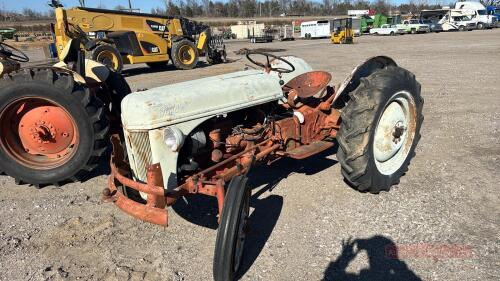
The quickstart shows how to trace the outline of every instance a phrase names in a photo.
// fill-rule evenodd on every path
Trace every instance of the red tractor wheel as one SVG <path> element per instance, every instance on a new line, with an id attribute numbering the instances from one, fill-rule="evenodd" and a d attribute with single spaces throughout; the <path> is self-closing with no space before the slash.
<path id="1" fill-rule="evenodd" d="M 104 103 L 84 85 L 76 83 L 71 74 L 50 69 L 29 69 L 19 72 L 3 76 L 0 80 L 0 170 L 16 179 L 16 183 L 27 183 L 37 186 L 51 184 L 58 184 L 70 181 L 82 180 L 91 172 L 97 168 L 100 159 L 107 149 L 107 137 L 109 129 L 109 124 Z"/>
<path id="2" fill-rule="evenodd" d="M 68 112 L 58 104 L 47 99 L 34 97 L 30 98 L 22 98 L 15 101 L 6 106 L 0 114 L 0 125 L 2 137 L 0 141 L 6 153 L 14 160 L 23 165 L 36 169 L 50 169 L 63 165 L 70 159 L 78 147 L 79 139 L 78 130 L 74 120 Z"/>

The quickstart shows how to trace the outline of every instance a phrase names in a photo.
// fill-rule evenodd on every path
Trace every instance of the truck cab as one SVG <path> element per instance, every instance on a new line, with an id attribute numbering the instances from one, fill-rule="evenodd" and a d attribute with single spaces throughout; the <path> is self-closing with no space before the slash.
<path id="1" fill-rule="evenodd" d="M 500 6 L 488 6 L 486 7 L 488 15 L 492 16 L 492 17 L 496 18 L 496 27 L 500 27 Z"/>
<path id="2" fill-rule="evenodd" d="M 491 28 L 495 26 L 498 18 L 489 15 L 485 7 L 481 3 L 477 2 L 458 2 L 454 5 L 456 10 L 462 10 L 463 14 L 470 17 L 472 21 L 476 22 L 477 29 Z"/>

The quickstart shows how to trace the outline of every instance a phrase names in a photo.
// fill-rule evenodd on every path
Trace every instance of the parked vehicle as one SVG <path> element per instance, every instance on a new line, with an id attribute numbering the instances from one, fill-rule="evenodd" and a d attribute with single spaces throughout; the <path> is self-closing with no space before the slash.
<path id="1" fill-rule="evenodd" d="M 500 27 L 500 6 L 488 6 L 486 7 L 488 15 L 492 16 L 496 18 L 496 27 Z"/>
<path id="2" fill-rule="evenodd" d="M 335 19 L 331 21 L 333 28 L 330 39 L 333 44 L 352 44 L 354 40 L 354 36 L 352 28 L 352 18 L 348 17 L 350 18 L 345 18 Z"/>
<path id="3" fill-rule="evenodd" d="M 398 28 L 405 29 L 406 33 L 416 34 L 419 33 L 425 33 L 430 32 L 430 28 L 429 25 L 420 23 L 421 22 L 417 19 L 412 19 L 408 20 L 405 20 L 400 24 L 397 25 Z"/>
<path id="4" fill-rule="evenodd" d="M 456 30 L 463 31 L 471 31 L 475 29 L 476 29 L 476 22 L 471 20 L 469 17 L 461 14 L 462 10 L 452 10 L 442 18 L 439 22 L 441 25 L 444 31 L 452 31 Z"/>
<path id="5" fill-rule="evenodd" d="M 316 38 L 323 38 L 330 37 L 331 29 L 330 25 L 330 21 L 326 20 L 321 20 L 319 21 L 312 21 L 302 22 L 301 25 L 301 38 L 309 39 Z"/>
<path id="6" fill-rule="evenodd" d="M 278 28 L 278 32 L 277 37 L 278 35 L 278 40 L 281 41 L 294 40 L 294 33 L 293 26 L 291 25 L 283 25 Z"/>
<path id="7" fill-rule="evenodd" d="M 259 35 L 257 35 L 253 32 L 249 37 L 249 42 L 252 43 L 269 43 L 273 41 L 273 33 L 271 30 L 265 29 L 257 33 Z"/>
<path id="8" fill-rule="evenodd" d="M 468 16 L 476 25 L 478 29 L 493 28 L 492 27 L 496 26 L 497 18 L 493 16 L 489 15 L 485 7 L 479 2 L 470 2 L 464 1 L 466 2 L 458 2 L 454 5 L 456 10 L 461 10 L 463 15 Z"/>
<path id="9" fill-rule="evenodd" d="M 247 60 L 263 69 L 253 69 L 158 87 L 129 95 L 122 102 L 122 119 L 125 148 L 118 134 L 112 137 L 113 149 L 111 172 L 107 188 L 103 190 L 103 201 L 113 202 L 123 211 L 139 219 L 164 226 L 168 225 L 168 206 L 189 195 L 202 194 L 216 199 L 218 208 L 218 225 L 213 262 L 213 276 L 215 281 L 234 281 L 244 258 L 245 240 L 250 224 L 250 200 L 253 190 L 249 185 L 249 170 L 256 164 L 273 163 L 281 158 L 304 159 L 325 151 L 338 143 L 337 157 L 345 180 L 353 188 L 364 192 L 379 193 L 400 182 L 400 178 L 406 173 L 420 137 L 420 129 L 423 121 L 421 87 L 412 73 L 400 67 L 390 58 L 381 56 L 373 58 L 358 66 L 338 88 L 330 86 L 331 74 L 325 71 L 315 71 L 302 59 L 295 57 L 280 57 L 267 53 L 248 51 Z M 257 54 L 264 57 L 256 60 Z"/>
<path id="10" fill-rule="evenodd" d="M 437 22 L 432 21 L 428 19 L 422 19 L 419 21 L 423 24 L 425 24 L 429 25 L 430 32 L 434 32 L 438 33 L 442 31 L 443 31 L 442 25 Z"/>
<path id="11" fill-rule="evenodd" d="M 362 32 L 361 31 L 361 21 L 360 19 L 356 17 L 352 17 L 352 27 L 353 33 L 355 37 L 361 36 Z"/>
<path id="12" fill-rule="evenodd" d="M 13 39 L 16 31 L 16 29 L 12 28 L 3 28 L 1 29 L 0 30 L 0 36 L 1 40 L 8 39 Z"/>
<path id="13" fill-rule="evenodd" d="M 379 28 L 373 28 L 370 30 L 370 34 L 375 35 L 388 35 L 392 36 L 405 34 L 406 32 L 406 30 L 402 28 L 399 28 L 395 25 L 384 24 Z"/>
<path id="14" fill-rule="evenodd" d="M 209 63 L 221 63 L 225 61 L 225 46 L 221 37 L 212 35 L 209 27 L 190 20 L 186 18 L 121 11 L 80 7 L 65 9 L 59 2 L 54 0 L 52 4 L 54 8 L 55 19 L 54 30 L 57 48 L 59 55 L 69 40 L 77 38 L 86 46 L 87 56 L 108 66 L 119 73 L 125 64 L 132 64 L 145 63 L 150 67 L 156 69 L 164 69 L 170 60 L 177 69 L 191 69 L 197 66 L 200 54 L 205 54 Z M 91 39 L 87 36 L 89 32 L 102 33 L 106 38 Z M 76 33 L 68 33 L 69 26 L 75 27 Z"/>
<path id="15" fill-rule="evenodd" d="M 374 19 L 371 17 L 367 15 L 362 15 L 361 17 L 360 15 L 361 28 L 361 32 L 364 33 L 368 33 L 373 26 L 374 23 Z"/>

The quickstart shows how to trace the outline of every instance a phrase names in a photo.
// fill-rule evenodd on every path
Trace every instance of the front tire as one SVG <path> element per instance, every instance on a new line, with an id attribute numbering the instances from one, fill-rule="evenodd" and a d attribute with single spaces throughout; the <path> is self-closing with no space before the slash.
<path id="1" fill-rule="evenodd" d="M 26 69 L 20 72 L 4 75 L 0 83 L 0 169 L 15 179 L 18 184 L 25 183 L 37 186 L 49 184 L 56 185 L 70 181 L 82 180 L 92 171 L 96 168 L 101 157 L 106 152 L 109 122 L 104 113 L 104 103 L 87 88 L 75 82 L 70 74 L 56 72 L 52 69 Z"/>
<path id="2" fill-rule="evenodd" d="M 227 193 L 225 198 L 216 240 L 213 267 L 214 281 L 230 281 L 234 279 L 240 267 L 243 256 L 244 245 L 248 222 L 251 191 L 247 185 L 247 176 L 237 176 L 232 179 L 228 186 Z"/>
<path id="3" fill-rule="evenodd" d="M 195 68 L 197 64 L 199 59 L 199 55 L 196 47 L 194 43 L 187 39 L 182 39 L 179 41 L 174 42 L 171 51 L 171 58 L 173 63 L 177 69 L 187 70 Z"/>
<path id="4" fill-rule="evenodd" d="M 375 72 L 366 78 L 362 78 L 359 86 L 349 94 L 350 99 L 345 107 L 341 111 L 342 124 L 337 137 L 340 146 L 336 156 L 341 164 L 342 172 L 346 180 L 353 188 L 365 192 L 378 193 L 383 190 L 389 190 L 392 185 L 399 183 L 400 177 L 407 171 L 411 160 L 415 154 L 415 148 L 420 138 L 420 130 L 423 119 L 422 113 L 423 99 L 420 93 L 421 87 L 412 73 L 402 68 L 393 65 Z"/>
<path id="5" fill-rule="evenodd" d="M 96 61 L 105 65 L 112 69 L 118 73 L 122 72 L 123 66 L 123 60 L 119 51 L 113 45 L 104 44 L 96 47 L 92 52 L 92 57 L 91 55 L 92 60 Z"/>

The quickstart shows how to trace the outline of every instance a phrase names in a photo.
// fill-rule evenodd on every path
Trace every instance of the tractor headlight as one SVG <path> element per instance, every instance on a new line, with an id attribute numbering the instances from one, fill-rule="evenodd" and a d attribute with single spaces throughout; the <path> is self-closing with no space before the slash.
<path id="1" fill-rule="evenodd" d="M 175 127 L 168 127 L 163 130 L 163 138 L 165 143 L 171 150 L 175 152 L 179 150 L 182 146 L 185 138 L 184 134 L 177 128 Z"/>

